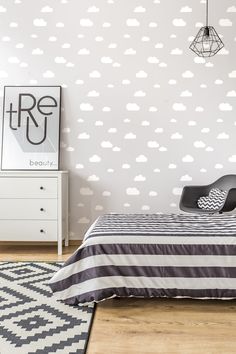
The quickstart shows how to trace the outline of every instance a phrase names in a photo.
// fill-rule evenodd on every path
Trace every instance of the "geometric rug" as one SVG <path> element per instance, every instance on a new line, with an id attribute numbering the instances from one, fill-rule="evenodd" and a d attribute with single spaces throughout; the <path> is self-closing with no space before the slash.
<path id="1" fill-rule="evenodd" d="M 94 305 L 86 306 L 75 306 L 67 305 L 55 299 L 47 283 L 52 276 L 62 265 L 62 263 L 30 262 L 0 262 L 0 354 L 46 354 L 50 353 L 63 354 L 85 354 L 91 328 L 95 307 Z"/>

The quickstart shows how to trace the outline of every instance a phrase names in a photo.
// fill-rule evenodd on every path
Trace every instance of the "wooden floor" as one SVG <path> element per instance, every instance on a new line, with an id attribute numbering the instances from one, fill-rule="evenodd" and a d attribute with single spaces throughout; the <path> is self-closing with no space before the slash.
<path id="1" fill-rule="evenodd" d="M 236 301 L 206 301 L 159 299 L 144 300 L 140 299 L 115 299 L 102 302 L 97 307 L 89 343 L 87 354 L 236 354 Z M 66 259 L 78 246 L 72 246 L 65 248 L 63 256 L 56 256 L 56 246 L 16 246 L 0 244 L 0 261 L 19 261 L 28 260 L 54 261 Z"/>

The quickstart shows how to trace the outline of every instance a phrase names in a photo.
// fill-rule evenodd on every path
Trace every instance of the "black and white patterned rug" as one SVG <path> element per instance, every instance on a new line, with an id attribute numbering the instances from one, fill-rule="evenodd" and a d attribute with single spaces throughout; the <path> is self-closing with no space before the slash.
<path id="1" fill-rule="evenodd" d="M 89 306 L 69 306 L 57 301 L 52 297 L 50 287 L 46 284 L 53 274 L 61 267 L 61 263 L 25 262 L 0 262 L 0 354 L 45 354 L 49 353 L 66 354 L 85 354 L 90 330 L 95 309 L 93 305 Z"/>

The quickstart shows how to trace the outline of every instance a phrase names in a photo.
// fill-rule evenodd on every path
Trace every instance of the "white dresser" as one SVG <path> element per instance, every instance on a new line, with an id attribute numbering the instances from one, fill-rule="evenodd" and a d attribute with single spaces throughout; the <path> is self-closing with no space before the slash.
<path id="1" fill-rule="evenodd" d="M 65 241 L 65 245 L 68 246 L 68 171 L 27 171 L 18 172 L 0 172 L 0 241 L 58 242 L 58 255 L 62 255 L 62 242 Z"/>

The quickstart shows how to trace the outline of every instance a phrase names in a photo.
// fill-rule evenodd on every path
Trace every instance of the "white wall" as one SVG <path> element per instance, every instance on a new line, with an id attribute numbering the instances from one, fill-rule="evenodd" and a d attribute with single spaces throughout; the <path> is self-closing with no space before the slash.
<path id="1" fill-rule="evenodd" d="M 203 1 L 163 0 L 156 1 L 142 0 L 85 0 L 47 0 L 7 0 L 0 0 L 1 41 L 0 46 L 0 73 L 1 87 L 12 84 L 25 85 L 63 85 L 63 105 L 61 143 L 61 168 L 70 170 L 70 226 L 72 238 L 82 237 L 84 231 L 97 216 L 105 212 L 178 212 L 179 195 L 181 187 L 186 184 L 207 183 L 226 173 L 236 173 L 236 121 L 235 117 L 236 47 L 236 9 L 234 0 L 210 1 L 210 22 L 222 36 L 226 48 L 209 60 L 198 59 L 188 48 L 191 40 L 205 19 L 205 6 Z"/>

